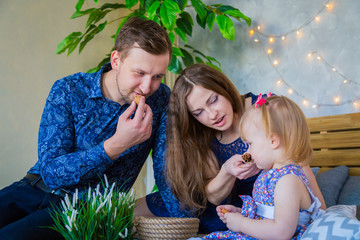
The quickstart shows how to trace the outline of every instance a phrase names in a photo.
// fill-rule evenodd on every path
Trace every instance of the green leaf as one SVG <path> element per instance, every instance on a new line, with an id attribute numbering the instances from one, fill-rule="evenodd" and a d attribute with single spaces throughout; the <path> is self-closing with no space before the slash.
<path id="1" fill-rule="evenodd" d="M 206 19 L 202 20 L 197 13 L 196 18 L 196 20 L 200 27 L 202 27 L 204 30 L 206 26 Z"/>
<path id="2" fill-rule="evenodd" d="M 175 3 L 176 1 L 181 11 L 182 13 L 187 5 L 188 1 L 188 0 L 173 0 Z"/>
<path id="3" fill-rule="evenodd" d="M 196 56 L 195 55 L 195 59 L 196 63 L 204 63 L 204 62 L 200 57 Z"/>
<path id="4" fill-rule="evenodd" d="M 96 8 L 91 8 L 89 9 L 88 9 L 84 11 L 79 11 L 81 12 L 75 11 L 74 14 L 69 18 L 73 19 L 86 15 L 90 13 L 91 13 L 91 12 L 96 10 Z"/>
<path id="5" fill-rule="evenodd" d="M 180 17 L 184 19 L 191 24 L 192 27 L 194 24 L 192 17 L 188 12 L 182 12 L 180 15 Z"/>
<path id="6" fill-rule="evenodd" d="M 176 24 L 178 28 L 179 28 L 185 33 L 190 36 L 192 36 L 192 26 L 190 22 L 184 18 L 179 18 L 178 20 L 177 18 Z"/>
<path id="7" fill-rule="evenodd" d="M 235 38 L 235 30 L 234 25 L 232 21 L 229 17 L 222 15 L 218 15 L 216 18 L 217 25 L 219 26 L 220 31 L 222 34 L 224 38 L 235 41 L 234 40 Z"/>
<path id="8" fill-rule="evenodd" d="M 180 10 L 177 4 L 174 2 L 170 0 L 164 0 L 164 1 L 160 8 L 160 13 L 161 21 L 165 27 L 166 28 L 170 30 L 171 30 L 174 28 L 176 21 L 176 17 L 177 19 L 176 13 L 179 13 L 180 11 Z"/>
<path id="9" fill-rule="evenodd" d="M 171 73 L 172 72 L 176 74 L 180 74 L 182 71 L 181 64 L 179 60 L 176 56 L 173 55 L 170 65 L 169 64 L 168 69 Z"/>
<path id="10" fill-rule="evenodd" d="M 249 27 L 250 25 L 251 27 L 251 20 L 250 18 L 246 16 L 241 12 L 237 9 L 232 9 L 234 10 L 229 10 L 224 12 L 224 14 L 226 14 L 235 18 L 239 20 L 239 22 L 241 18 L 242 19 L 246 21 Z"/>
<path id="11" fill-rule="evenodd" d="M 181 50 L 179 49 L 181 48 L 176 47 L 172 47 L 172 54 L 173 56 L 177 56 L 184 57 L 184 56 Z"/>
<path id="12" fill-rule="evenodd" d="M 194 64 L 194 60 L 192 56 L 189 52 L 182 48 L 180 48 L 182 53 L 183 53 L 184 57 L 182 57 L 183 62 L 185 66 L 190 66 L 190 65 Z"/>
<path id="13" fill-rule="evenodd" d="M 59 54 L 64 52 L 69 46 L 70 45 L 83 34 L 80 32 L 73 32 L 70 34 L 63 40 L 59 43 L 56 50 L 56 54 Z"/>
<path id="14" fill-rule="evenodd" d="M 112 10 L 108 10 L 102 11 L 99 9 L 96 10 L 92 12 L 91 12 L 89 16 L 86 24 L 86 28 L 92 24 L 95 24 L 96 23 L 105 17 L 107 13 L 108 13 Z"/>
<path id="15" fill-rule="evenodd" d="M 228 5 L 222 5 L 222 4 L 216 7 L 219 11 L 220 11 L 224 13 L 227 11 L 231 10 L 235 10 L 237 9 L 233 7 Z"/>
<path id="16" fill-rule="evenodd" d="M 210 56 L 206 56 L 205 58 L 210 62 L 212 63 L 212 61 L 216 62 L 219 66 L 221 66 L 220 62 L 214 58 Z"/>
<path id="17" fill-rule="evenodd" d="M 210 62 L 206 62 L 204 63 L 216 69 L 221 72 L 221 69 L 217 66 Z"/>
<path id="18" fill-rule="evenodd" d="M 125 4 L 127 9 L 129 9 L 134 6 L 138 3 L 138 0 L 125 0 Z"/>
<path id="19" fill-rule="evenodd" d="M 98 0 L 94 0 L 95 3 L 98 4 Z"/>
<path id="20" fill-rule="evenodd" d="M 143 9 L 148 10 L 151 5 L 156 1 L 159 1 L 157 0 L 145 0 L 142 8 L 145 8 Z"/>
<path id="21" fill-rule="evenodd" d="M 147 12 L 148 12 L 148 16 L 150 20 L 153 20 L 156 15 L 156 12 L 160 5 L 160 2 L 156 1 L 158 2 L 154 2 L 149 8 Z"/>
<path id="22" fill-rule="evenodd" d="M 215 20 L 215 14 L 212 12 L 211 12 L 207 15 L 206 22 L 207 24 L 210 32 L 212 31 Z"/>
<path id="23" fill-rule="evenodd" d="M 201 52 L 197 50 L 194 50 L 194 53 L 196 53 L 201 56 L 205 58 L 207 57 Z"/>
<path id="24" fill-rule="evenodd" d="M 78 0 L 78 1 L 75 7 L 76 11 L 76 12 L 80 12 L 85 0 Z"/>
<path id="25" fill-rule="evenodd" d="M 179 37 L 186 43 L 187 43 L 187 38 L 185 33 L 179 28 L 175 28 L 174 30 Z"/>
<path id="26" fill-rule="evenodd" d="M 192 5 L 202 21 L 204 21 L 206 17 L 207 14 L 207 10 L 203 7 L 203 3 L 199 0 L 191 0 Z"/>
<path id="27" fill-rule="evenodd" d="M 75 39 L 72 43 L 72 44 L 69 45 L 67 55 L 68 56 L 74 51 L 80 42 L 81 40 L 81 38 L 79 38 Z"/>
<path id="28" fill-rule="evenodd" d="M 173 32 L 169 32 L 171 33 L 168 33 L 168 35 L 172 45 L 174 44 L 175 36 Z"/>
<path id="29" fill-rule="evenodd" d="M 113 9 L 126 8 L 126 5 L 124 4 L 116 4 L 107 3 L 103 4 L 100 8 L 102 10 L 109 9 L 107 8 Z"/>

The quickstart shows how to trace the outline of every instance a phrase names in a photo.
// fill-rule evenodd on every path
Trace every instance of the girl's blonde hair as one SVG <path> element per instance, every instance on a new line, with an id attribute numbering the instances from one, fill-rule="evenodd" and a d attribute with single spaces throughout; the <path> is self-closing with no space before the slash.
<path id="1" fill-rule="evenodd" d="M 260 106 L 256 107 L 253 105 L 249 110 L 245 112 L 240 122 L 240 127 L 241 137 L 244 138 L 243 134 L 244 124 L 249 121 L 254 121 L 248 117 L 260 111 L 263 126 L 268 138 L 272 134 L 276 134 L 279 138 L 285 149 L 285 155 L 296 163 L 309 164 L 312 158 L 312 149 L 310 141 L 310 134 L 306 118 L 304 114 L 298 105 L 288 98 L 284 96 L 273 96 L 265 98 L 266 102 Z"/>
<path id="2" fill-rule="evenodd" d="M 218 164 L 211 149 L 212 143 L 215 137 L 216 131 L 203 125 L 189 112 L 186 100 L 194 86 L 200 86 L 213 91 L 225 97 L 231 103 L 234 113 L 241 116 L 244 110 L 244 96 L 240 95 L 231 81 L 221 72 L 205 64 L 194 64 L 185 69 L 177 78 L 173 89 L 170 98 L 168 117 L 167 149 L 166 160 L 166 176 L 173 192 L 185 209 L 200 211 L 205 208 L 207 201 L 205 190 L 206 185 L 217 172 L 219 168 Z"/>

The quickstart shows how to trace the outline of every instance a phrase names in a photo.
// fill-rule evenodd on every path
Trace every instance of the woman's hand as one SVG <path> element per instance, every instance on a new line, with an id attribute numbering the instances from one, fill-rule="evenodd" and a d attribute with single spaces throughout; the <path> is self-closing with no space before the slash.
<path id="1" fill-rule="evenodd" d="M 229 174 L 238 178 L 239 179 L 246 179 L 253 176 L 258 173 L 259 173 L 260 170 L 256 167 L 256 164 L 250 163 L 243 163 L 243 160 L 241 155 L 237 154 L 230 158 L 223 164 L 222 168 Z"/>

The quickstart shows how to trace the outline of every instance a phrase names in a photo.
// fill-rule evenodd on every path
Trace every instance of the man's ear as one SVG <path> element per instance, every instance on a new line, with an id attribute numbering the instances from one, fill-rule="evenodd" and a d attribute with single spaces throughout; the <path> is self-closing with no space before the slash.
<path id="1" fill-rule="evenodd" d="M 269 139 L 271 143 L 272 148 L 275 149 L 279 148 L 281 143 L 279 136 L 276 134 L 271 134 L 270 139 Z"/>
<path id="2" fill-rule="evenodd" d="M 112 51 L 110 58 L 111 65 L 113 70 L 118 70 L 120 65 L 121 60 L 120 59 L 120 54 L 119 52 L 114 50 L 115 51 Z"/>

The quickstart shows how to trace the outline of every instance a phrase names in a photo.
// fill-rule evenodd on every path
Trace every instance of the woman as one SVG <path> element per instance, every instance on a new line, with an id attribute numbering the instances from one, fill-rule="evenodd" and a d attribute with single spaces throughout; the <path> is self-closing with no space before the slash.
<path id="1" fill-rule="evenodd" d="M 244 110 L 254 104 L 258 97 L 250 93 L 241 96 L 230 80 L 221 72 L 205 64 L 194 64 L 184 70 L 176 80 L 170 99 L 168 118 L 168 134 L 165 170 L 166 179 L 172 191 L 181 204 L 180 211 L 184 211 L 188 215 L 195 215 L 200 218 L 200 224 L 199 233 L 227 230 L 226 226 L 218 217 L 216 211 L 216 205 L 223 204 L 231 204 L 241 208 L 242 202 L 238 195 L 251 195 L 253 184 L 260 170 L 256 168 L 256 164 L 243 164 L 241 156 L 249 147 L 240 138 L 239 123 Z M 146 204 L 141 204 L 145 200 L 139 200 L 139 207 L 134 214 L 145 215 L 143 211 L 148 207 L 154 216 L 177 216 L 168 198 L 169 194 L 162 194 L 163 203 L 159 192 L 146 196 Z M 315 194 L 325 207 L 324 202 L 314 176 L 308 165 L 304 169 Z"/>

